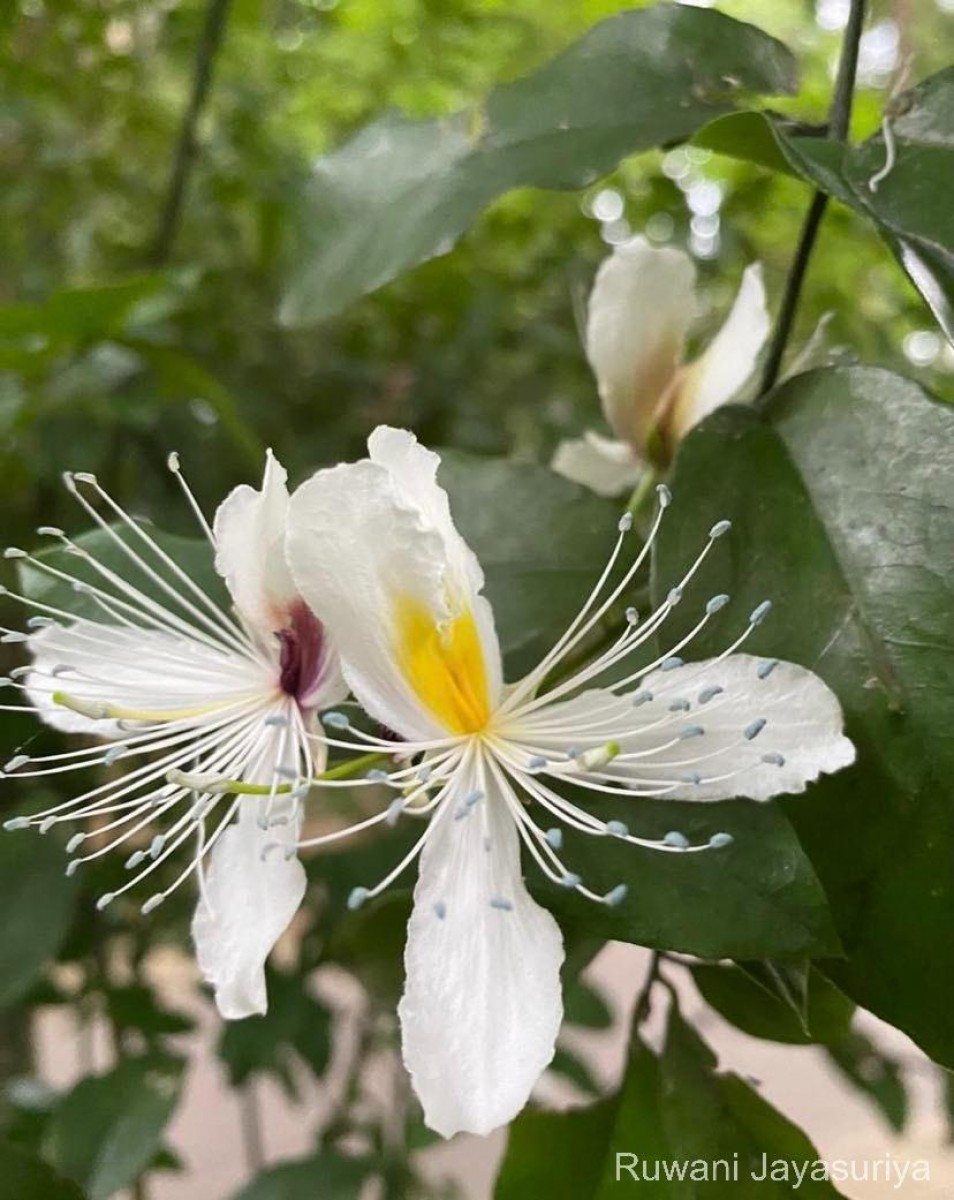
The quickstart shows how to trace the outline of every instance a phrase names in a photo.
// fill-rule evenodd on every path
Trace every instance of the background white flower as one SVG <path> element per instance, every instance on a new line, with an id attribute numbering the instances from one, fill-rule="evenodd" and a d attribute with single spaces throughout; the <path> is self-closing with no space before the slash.
<path id="1" fill-rule="evenodd" d="M 380 427 L 369 439 L 369 460 L 321 471 L 299 489 L 290 503 L 288 560 L 303 597 L 321 614 L 341 654 L 343 675 L 368 714 L 404 739 L 400 752 L 411 764 L 388 780 L 398 791 L 386 814 L 430 817 L 414 849 L 383 881 L 352 893 L 353 906 L 379 893 L 421 854 L 405 956 L 408 980 L 400 1007 L 404 1057 L 429 1125 L 447 1137 L 461 1129 L 483 1134 L 515 1116 L 551 1057 L 561 1018 L 562 937 L 553 917 L 531 898 L 522 878 L 520 844 L 550 879 L 597 903 L 616 904 L 625 898 L 624 885 L 596 894 L 560 857 L 565 827 L 675 854 L 723 846 L 732 839 L 718 834 L 705 846 L 692 846 L 676 829 L 661 840 L 639 838 L 620 821 L 602 822 L 569 796 L 608 792 L 617 796 L 710 799 L 800 791 L 822 772 L 838 770 L 854 760 L 837 700 L 823 682 L 802 667 L 735 653 L 769 608 L 762 604 L 722 656 L 689 665 L 679 655 L 729 598 L 712 597 L 691 634 L 661 657 L 646 653 L 690 579 L 728 524 L 716 524 L 705 547 L 657 611 L 640 624 L 632 612 L 617 641 L 591 664 L 550 685 L 551 673 L 621 600 L 648 553 L 669 497 L 666 489 L 647 544 L 613 585 L 632 519 L 626 516 L 606 568 L 580 613 L 548 655 L 527 677 L 508 689 L 503 683 L 501 655 L 480 565 L 453 525 L 447 497 L 436 481 L 439 459 L 404 431 Z M 362 731 L 343 713 L 330 713 L 331 743 L 351 750 L 394 750 L 394 741 Z M 613 669 L 618 682 L 595 687 Z"/>
<path id="2" fill-rule="evenodd" d="M 58 530 L 41 530 L 57 539 L 82 567 L 75 576 L 54 562 L 11 548 L 6 555 L 27 560 L 35 570 L 73 586 L 80 614 L 18 597 L 37 611 L 30 636 L 7 630 L 6 638 L 26 641 L 34 662 L 14 680 L 40 719 L 57 729 L 111 739 L 107 750 L 102 745 L 35 758 L 19 753 L 4 768 L 33 778 L 98 766 L 125 765 L 146 755 L 142 764 L 95 784 L 74 799 L 30 818 L 14 818 L 7 826 L 37 825 L 43 832 L 62 821 L 92 821 L 93 826 L 72 836 L 70 871 L 121 846 L 128 851 L 129 882 L 99 900 L 101 907 L 151 877 L 181 848 L 196 842 L 180 875 L 142 905 L 148 912 L 194 872 L 202 889 L 193 924 L 198 961 L 224 1016 L 235 1018 L 266 1010 L 264 960 L 302 902 L 305 874 L 294 853 L 300 822 L 298 789 L 324 767 L 325 747 L 313 738 L 316 711 L 345 695 L 335 655 L 321 625 L 298 594 L 283 557 L 288 497 L 285 471 L 269 452 L 261 490 L 239 486 L 221 503 L 210 530 L 179 471 L 176 455 L 169 462 L 215 551 L 215 564 L 235 603 L 235 613 L 222 610 L 138 522 L 132 520 L 91 475 L 68 475 L 66 484 L 105 536 L 110 559 L 122 562 L 122 574 Z M 209 776 L 240 781 L 255 794 L 231 795 L 201 781 Z M 290 855 L 264 855 L 265 846 L 278 840 L 293 849 Z"/>
<path id="3" fill-rule="evenodd" d="M 616 247 L 600 266 L 590 297 L 586 333 L 586 352 L 595 375 L 604 415 L 617 440 L 592 432 L 560 444 L 553 459 L 553 470 L 606 496 L 616 495 L 637 483 L 647 462 L 668 464 L 680 439 L 710 412 L 734 399 L 751 375 L 770 328 L 760 264 L 752 264 L 745 270 L 735 303 L 720 331 L 698 359 L 684 363 L 685 339 L 696 312 L 696 271 L 690 255 L 674 247 L 655 247 L 639 236 Z"/>

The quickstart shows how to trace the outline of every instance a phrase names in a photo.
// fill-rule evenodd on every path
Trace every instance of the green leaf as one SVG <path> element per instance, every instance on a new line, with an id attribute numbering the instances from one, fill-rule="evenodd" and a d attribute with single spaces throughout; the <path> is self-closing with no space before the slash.
<path id="1" fill-rule="evenodd" d="M 831 1059 L 848 1080 L 872 1102 L 895 1131 L 900 1133 L 906 1125 L 909 1109 L 909 1103 L 902 1066 L 886 1054 L 859 1030 L 854 1030 L 841 1041 L 826 1048 Z"/>
<path id="2" fill-rule="evenodd" d="M 162 1145 L 163 1134 L 178 1102 L 184 1073 L 185 1061 L 159 1055 L 127 1060 L 107 1074 L 82 1080 L 60 1103 L 52 1117 L 46 1138 L 45 1155 L 60 1172 L 84 1186 L 91 1200 L 107 1200 L 134 1181 L 150 1163 Z"/>
<path id="3" fill-rule="evenodd" d="M 325 1152 L 313 1158 L 279 1165 L 266 1170 L 234 1196 L 232 1200 L 358 1200 L 364 1183 L 374 1169 L 371 1160 L 346 1157 L 332 1152 Z"/>
<path id="4" fill-rule="evenodd" d="M 794 90 L 795 66 L 786 48 L 754 27 L 714 12 L 667 4 L 610 17 L 539 71 L 493 91 L 483 107 L 434 121 L 417 122 L 392 114 L 363 129 L 352 140 L 317 163 L 300 219 L 301 232 L 280 316 L 290 326 L 323 319 L 409 267 L 446 251 L 494 198 L 515 187 L 580 188 L 609 172 L 625 154 L 685 138 L 714 115 L 731 111 L 743 92 L 780 93 Z"/>
<path id="5" fill-rule="evenodd" d="M 578 978 L 564 989 L 564 1017 L 567 1023 L 581 1026 L 589 1029 L 600 1030 L 609 1028 L 613 1023 L 613 1015 L 601 993 L 593 987 Z"/>
<path id="6" fill-rule="evenodd" d="M 603 895 L 622 881 L 628 886 L 625 898 L 613 908 L 596 904 L 529 873 L 530 888 L 571 930 L 714 959 L 787 958 L 838 954 L 840 949 L 823 890 L 787 818 L 776 808 L 740 801 L 718 805 L 586 798 L 587 809 L 603 820 L 622 820 L 637 834 L 657 839 L 676 828 L 696 844 L 719 832 L 732 834 L 731 846 L 692 855 L 668 854 L 633 846 L 614 838 L 597 838 L 566 829 L 562 859 L 593 890 Z"/>
<path id="7" fill-rule="evenodd" d="M 801 1044 L 840 1042 L 847 1036 L 855 1005 L 815 968 L 808 968 L 804 996 L 799 996 L 786 982 L 787 971 L 784 963 L 767 970 L 759 963 L 749 972 L 734 965 L 719 966 L 700 964 L 692 968 L 693 978 L 705 1001 L 723 1017 L 751 1036 L 784 1043 Z"/>
<path id="8" fill-rule="evenodd" d="M 110 987 L 105 996 L 108 1010 L 113 1023 L 120 1029 L 133 1029 L 150 1038 L 186 1033 L 195 1028 L 195 1022 L 184 1015 L 162 1007 L 151 989 L 141 984 L 131 984 L 120 987 Z"/>
<path id="9" fill-rule="evenodd" d="M 765 419 L 746 409 L 723 409 L 684 442 L 676 464 L 672 513 L 664 526 L 654 566 L 657 594 L 663 595 L 703 543 L 713 519 L 731 517 L 734 530 L 709 558 L 666 630 L 673 639 L 688 631 L 705 596 L 728 591 L 734 604 L 689 650 L 694 658 L 719 653 L 756 604 L 769 596 L 776 606 L 745 649 L 810 665 L 835 689 L 860 756 L 856 767 L 824 779 L 784 804 L 823 881 L 848 958 L 825 969 L 855 1001 L 908 1032 L 933 1058 L 954 1063 L 954 1013 L 947 1001 L 954 979 L 954 753 L 950 732 L 950 698 L 954 691 L 954 517 L 949 491 L 954 465 L 954 410 L 935 402 L 913 383 L 882 371 L 854 368 L 811 372 L 779 388 Z"/>
<path id="10" fill-rule="evenodd" d="M 148 597 L 175 611 L 180 611 L 168 591 L 134 563 L 112 534 L 120 535 L 127 546 L 152 566 L 171 589 L 181 591 L 184 585 L 176 580 L 175 573 L 152 552 L 146 549 L 143 542 L 125 526 L 111 526 L 112 533 L 100 528 L 89 530 L 73 539 L 74 543 L 104 568 L 121 576 Z M 222 578 L 215 572 L 211 547 L 206 540 L 168 534 L 144 523 L 142 528 L 157 544 L 196 584 L 204 593 L 226 610 L 231 606 Z M 18 564 L 21 589 L 31 600 L 97 620 L 103 620 L 103 609 L 94 600 L 77 592 L 69 581 L 58 578 L 42 568 L 21 560 Z M 44 565 L 82 582 L 101 587 L 112 595 L 114 589 L 89 561 L 56 545 L 41 550 L 34 556 Z"/>
<path id="11" fill-rule="evenodd" d="M 287 1060 L 290 1050 L 304 1060 L 317 1077 L 324 1073 L 330 1057 L 330 1016 L 325 1006 L 307 992 L 305 979 L 298 975 L 267 968 L 268 1010 L 266 1014 L 224 1024 L 218 1047 L 218 1055 L 226 1064 L 232 1086 L 239 1087 L 254 1074 L 269 1073 L 276 1075 L 281 1082 L 288 1083 Z"/>
<path id="12" fill-rule="evenodd" d="M 31 838 L 26 840 L 23 834 L 0 831 L 0 910 L 4 914 L 0 929 L 0 1009 L 8 1007 L 27 994 L 65 938 L 72 920 L 79 881 L 65 876 L 66 859 L 61 845 L 54 840 Z"/>
<path id="13" fill-rule="evenodd" d="M 494 1194 L 495 1200 L 541 1195 L 557 1200 L 613 1200 L 628 1186 L 645 1185 L 655 1200 L 731 1200 L 791 1195 L 795 1178 L 790 1169 L 788 1181 L 758 1180 L 751 1176 L 764 1174 L 764 1158 L 800 1164 L 817 1162 L 817 1152 L 802 1132 L 764 1101 L 750 1085 L 734 1075 L 716 1073 L 714 1054 L 681 1017 L 674 1003 L 669 1014 L 666 1045 L 658 1058 L 636 1038 L 619 1093 L 588 1108 L 561 1114 L 522 1113 L 512 1124 L 508 1146 Z M 829 1182 L 808 1177 L 800 1183 L 799 1195 L 829 1199 L 840 1195 Z"/>
<path id="14" fill-rule="evenodd" d="M 595 1098 L 600 1096 L 602 1090 L 589 1065 L 584 1059 L 564 1046 L 558 1046 L 548 1067 L 548 1071 L 561 1076 L 572 1084 L 587 1097 Z"/>
<path id="15" fill-rule="evenodd" d="M 538 466 L 448 452 L 443 455 L 439 478 L 449 495 L 454 522 L 479 559 L 486 578 L 485 592 L 492 604 L 508 680 L 515 680 L 532 668 L 552 646 L 576 614 L 598 578 L 616 535 L 620 507 Z"/>
<path id="16" fill-rule="evenodd" d="M 20 1147 L 0 1141 L 0 1177 L 3 1181 L 4 1194 L 12 1200 L 85 1200 L 83 1191 L 73 1183 L 57 1174 L 47 1163 L 24 1152 Z"/>

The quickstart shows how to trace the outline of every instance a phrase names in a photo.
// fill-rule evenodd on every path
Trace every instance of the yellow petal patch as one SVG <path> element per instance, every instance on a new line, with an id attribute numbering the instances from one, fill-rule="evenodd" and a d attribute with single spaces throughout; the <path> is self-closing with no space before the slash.
<path id="1" fill-rule="evenodd" d="M 474 616 L 469 609 L 460 615 L 439 625 L 427 606 L 412 597 L 401 596 L 395 607 L 397 652 L 401 669 L 419 699 L 448 730 L 454 733 L 473 733 L 485 728 L 490 715 L 490 705 L 483 653 Z"/>

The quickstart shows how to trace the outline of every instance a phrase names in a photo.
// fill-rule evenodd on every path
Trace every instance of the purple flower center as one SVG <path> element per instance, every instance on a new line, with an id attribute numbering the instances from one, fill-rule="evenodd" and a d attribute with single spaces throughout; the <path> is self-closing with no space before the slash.
<path id="1" fill-rule="evenodd" d="M 280 642 L 279 685 L 284 693 L 296 699 L 302 706 L 307 707 L 307 701 L 316 691 L 320 682 L 324 666 L 324 633 L 322 625 L 302 600 L 296 600 L 289 608 L 290 624 L 277 633 Z"/>

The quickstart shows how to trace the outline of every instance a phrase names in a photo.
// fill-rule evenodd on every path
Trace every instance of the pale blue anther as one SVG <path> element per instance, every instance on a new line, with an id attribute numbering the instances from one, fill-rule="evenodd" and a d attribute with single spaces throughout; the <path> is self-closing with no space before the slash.
<path id="1" fill-rule="evenodd" d="M 151 841 L 148 853 L 152 859 L 157 859 L 162 852 L 166 839 L 164 834 L 157 834 Z"/>
<path id="2" fill-rule="evenodd" d="M 511 901 L 502 897 L 496 896 L 490 899 L 490 906 L 495 909 L 500 911 L 509 912 L 513 910 L 513 905 Z"/>
<path id="3" fill-rule="evenodd" d="M 3 770 L 6 772 L 13 772 L 26 765 L 30 762 L 29 756 L 24 754 L 20 754 L 12 757 L 9 761 L 4 764 Z"/>
<path id="4" fill-rule="evenodd" d="M 662 840 L 664 845 L 678 849 L 687 849 L 690 843 L 688 839 L 682 832 L 673 830 L 666 833 Z"/>
<path id="5" fill-rule="evenodd" d="M 672 496 L 670 489 L 664 484 L 659 484 L 656 489 L 659 506 L 663 509 L 667 508 L 671 504 Z"/>
<path id="6" fill-rule="evenodd" d="M 627 826 L 624 822 L 617 820 L 609 820 L 605 826 L 605 830 L 608 835 L 619 837 L 629 837 L 629 830 Z"/>
<path id="7" fill-rule="evenodd" d="M 698 698 L 698 703 L 703 705 L 707 703 L 716 696 L 724 692 L 724 688 L 719 685 L 710 685 L 700 691 Z"/>
<path id="8" fill-rule="evenodd" d="M 547 767 L 548 761 L 543 755 L 532 755 L 528 761 L 528 769 L 532 771 L 540 771 Z"/>
<path id="9" fill-rule="evenodd" d="M 731 521 L 724 519 L 714 524 L 710 530 L 710 539 L 716 539 L 722 536 L 731 529 Z"/>
<path id="10" fill-rule="evenodd" d="M 761 761 L 766 764 L 773 765 L 780 767 L 784 766 L 786 761 L 783 755 L 777 752 L 770 752 L 763 755 Z"/>
<path id="11" fill-rule="evenodd" d="M 28 618 L 26 624 L 31 628 L 45 628 L 50 626 L 55 623 L 50 617 L 38 616 L 33 616 Z"/>
<path id="12" fill-rule="evenodd" d="M 81 864 L 81 859 L 73 859 L 67 863 L 65 870 L 66 877 L 72 877 L 76 872 Z"/>
<path id="13" fill-rule="evenodd" d="M 444 901 L 438 901 L 433 906 L 433 912 L 438 919 L 443 921 L 446 917 L 447 911 L 447 907 Z"/>
<path id="14" fill-rule="evenodd" d="M 765 727 L 767 723 L 767 719 L 763 718 L 757 718 L 747 725 L 743 731 L 743 736 L 750 741 L 755 739 Z"/>
<path id="15" fill-rule="evenodd" d="M 367 772 L 365 777 L 369 782 L 378 783 L 384 783 L 388 781 L 389 777 L 388 772 L 380 768 L 373 768 Z"/>
<path id="16" fill-rule="evenodd" d="M 759 663 L 757 670 L 757 675 L 759 679 L 763 680 L 767 678 L 774 670 L 778 666 L 779 660 L 775 659 L 768 659 Z"/>
<path id="17" fill-rule="evenodd" d="M 407 800 L 401 796 L 395 799 L 389 806 L 386 813 L 385 820 L 388 825 L 393 827 L 398 821 L 404 809 Z"/>
<path id="18" fill-rule="evenodd" d="M 667 598 L 667 602 L 670 607 L 674 607 L 681 601 L 683 594 L 681 587 L 674 587 L 669 592 Z"/>
<path id="19" fill-rule="evenodd" d="M 97 899 L 95 907 L 100 911 L 106 908 L 115 898 L 115 893 L 105 893 Z"/>
<path id="20" fill-rule="evenodd" d="M 634 707 L 638 707 L 653 700 L 653 693 L 648 690 L 641 690 L 632 697 L 632 704 Z"/>
<path id="21" fill-rule="evenodd" d="M 624 884 L 619 884 L 606 894 L 603 898 L 605 904 L 610 907 L 616 907 L 623 901 L 628 893 L 628 887 Z"/>
<path id="22" fill-rule="evenodd" d="M 344 714 L 336 710 L 323 714 L 322 719 L 323 723 L 331 728 L 342 730 L 349 728 L 350 724 L 349 718 Z"/>
<path id="23" fill-rule="evenodd" d="M 625 612 L 625 616 L 629 625 L 636 626 L 639 621 L 639 614 L 637 609 L 633 606 L 628 606 Z"/>
<path id="24" fill-rule="evenodd" d="M 17 816 L 3 821 L 3 829 L 7 831 L 12 831 L 24 829 L 30 826 L 30 819 L 24 816 Z"/>
<path id="25" fill-rule="evenodd" d="M 417 777 L 420 782 L 426 783 L 430 780 L 432 773 L 432 769 L 429 765 L 425 765 L 421 766 L 417 773 Z"/>
<path id="26" fill-rule="evenodd" d="M 360 908 L 364 903 L 368 897 L 369 893 L 367 888 L 359 886 L 355 886 L 351 891 L 347 900 L 347 906 L 349 910 L 354 911 Z"/>
<path id="27" fill-rule="evenodd" d="M 466 795 L 463 800 L 463 804 L 469 809 L 473 808 L 483 797 L 484 793 L 479 790 L 474 790 Z"/>
<path id="28" fill-rule="evenodd" d="M 112 766 L 129 748 L 123 744 L 118 744 L 109 748 L 104 755 L 103 762 L 105 766 Z"/>
<path id="29" fill-rule="evenodd" d="M 730 598 L 728 594 L 719 594 L 710 598 L 706 605 L 706 614 L 711 615 L 716 613 L 726 606 L 729 602 Z"/>
<path id="30" fill-rule="evenodd" d="M 560 850 L 563 845 L 564 837 L 562 829 L 556 827 L 552 827 L 545 832 L 545 839 L 551 848 L 555 850 Z"/>
<path id="31" fill-rule="evenodd" d="M 162 904 L 165 898 L 164 893 L 158 893 L 147 899 L 141 906 L 140 910 L 143 915 L 148 915 Z"/>
<path id="32" fill-rule="evenodd" d="M 750 624 L 757 625 L 763 621 L 770 611 L 773 603 L 769 600 L 765 600 L 756 607 L 750 616 Z"/>
<path id="33" fill-rule="evenodd" d="M 55 816 L 51 815 L 42 820 L 38 827 L 40 834 L 47 834 L 57 821 Z"/>
<path id="34" fill-rule="evenodd" d="M 682 781 L 695 785 L 700 785 L 702 781 L 702 777 L 697 771 L 692 771 L 682 774 Z"/>
<path id="35" fill-rule="evenodd" d="M 272 714 L 265 718 L 264 725 L 267 727 L 274 727 L 283 728 L 288 726 L 289 722 L 287 717 L 282 714 Z"/>
<path id="36" fill-rule="evenodd" d="M 677 698 L 672 701 L 668 707 L 670 712 L 682 712 L 689 711 L 691 706 L 689 700 L 684 698 Z"/>
<path id="37" fill-rule="evenodd" d="M 126 870 L 133 870 L 146 860 L 147 856 L 145 852 L 141 850 L 137 850 L 130 855 L 126 860 L 124 866 Z"/>
<path id="38" fill-rule="evenodd" d="M 733 843 L 734 839 L 731 834 L 724 832 L 720 832 L 711 836 L 708 843 L 711 848 L 717 849 L 726 847 Z"/>
<path id="39" fill-rule="evenodd" d="M 660 668 L 664 671 L 670 671 L 678 668 L 684 666 L 684 660 L 680 657 L 676 655 L 668 656 L 662 663 Z"/>
<path id="40" fill-rule="evenodd" d="M 619 518 L 618 527 L 619 532 L 624 533 L 628 532 L 632 529 L 633 523 L 633 514 L 630 512 L 626 512 Z"/>
<path id="41" fill-rule="evenodd" d="M 679 736 L 681 740 L 685 740 L 697 737 L 704 736 L 705 730 L 702 725 L 695 724 L 686 726 L 681 730 Z"/>
<path id="42" fill-rule="evenodd" d="M 580 875 L 570 872 L 566 872 L 559 881 L 560 886 L 570 889 L 576 889 L 581 885 L 582 881 Z"/>

